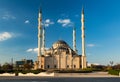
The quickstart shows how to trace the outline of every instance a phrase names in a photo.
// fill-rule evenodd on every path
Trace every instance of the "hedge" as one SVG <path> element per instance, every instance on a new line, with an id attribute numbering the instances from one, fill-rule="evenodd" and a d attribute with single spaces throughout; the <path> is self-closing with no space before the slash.
<path id="1" fill-rule="evenodd" d="M 90 69 L 85 69 L 83 70 L 63 70 L 57 71 L 60 73 L 91 73 L 93 71 Z"/>
<path id="2" fill-rule="evenodd" d="M 118 75 L 119 77 L 120 70 L 109 70 L 108 73 L 112 75 Z"/>

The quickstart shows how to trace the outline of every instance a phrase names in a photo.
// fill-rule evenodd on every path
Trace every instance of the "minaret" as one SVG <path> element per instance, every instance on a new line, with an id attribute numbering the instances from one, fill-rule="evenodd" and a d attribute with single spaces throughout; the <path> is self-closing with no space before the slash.
<path id="1" fill-rule="evenodd" d="M 41 52 L 42 42 L 42 11 L 40 9 L 39 13 L 38 17 L 39 15 L 38 20 L 38 69 L 42 68 L 41 67 L 41 54 L 42 56 Z"/>
<path id="2" fill-rule="evenodd" d="M 42 45 L 43 51 L 43 55 L 45 55 L 45 27 L 43 28 L 42 37 Z"/>
<path id="3" fill-rule="evenodd" d="M 86 59 L 85 46 L 85 32 L 84 21 L 85 23 L 84 16 L 84 8 L 82 8 L 81 19 L 81 24 L 83 25 L 81 25 L 82 37 L 81 35 L 82 39 L 82 69 L 83 69 L 87 67 L 86 64 Z"/>
<path id="4" fill-rule="evenodd" d="M 76 45 L 76 30 L 74 26 L 73 29 L 73 49 L 76 53 L 77 52 Z"/>

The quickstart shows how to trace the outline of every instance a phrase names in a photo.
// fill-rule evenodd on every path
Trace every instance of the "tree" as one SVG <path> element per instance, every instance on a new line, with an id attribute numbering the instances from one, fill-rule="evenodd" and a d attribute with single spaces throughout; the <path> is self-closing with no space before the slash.
<path id="1" fill-rule="evenodd" d="M 114 62 L 112 61 L 110 61 L 110 64 L 112 68 Z"/>
<path id="2" fill-rule="evenodd" d="M 118 65 L 114 65 L 113 68 L 113 69 L 120 70 L 120 64 L 116 64 Z"/>
<path id="3" fill-rule="evenodd" d="M 2 67 L 1 68 L 1 63 L 0 66 L 0 71 Z"/>
<path id="4" fill-rule="evenodd" d="M 25 63 L 23 67 L 25 71 L 26 70 L 29 70 L 33 68 L 33 65 L 28 63 Z"/>
<path id="5" fill-rule="evenodd" d="M 12 71 L 13 69 L 13 65 L 9 64 L 10 63 L 6 63 L 2 66 L 2 70 L 6 71 L 4 72 Z"/>

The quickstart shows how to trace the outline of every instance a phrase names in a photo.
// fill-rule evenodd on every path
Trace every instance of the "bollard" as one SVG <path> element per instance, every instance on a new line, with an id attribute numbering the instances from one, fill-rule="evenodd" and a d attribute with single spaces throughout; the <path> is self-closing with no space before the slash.
<path id="1" fill-rule="evenodd" d="M 15 76 L 18 76 L 20 74 L 17 72 L 15 72 Z"/>

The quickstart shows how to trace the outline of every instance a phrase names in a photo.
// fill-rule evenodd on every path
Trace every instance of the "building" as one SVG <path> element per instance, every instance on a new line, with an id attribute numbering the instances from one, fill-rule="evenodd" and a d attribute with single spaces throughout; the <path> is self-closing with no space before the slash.
<path id="1" fill-rule="evenodd" d="M 34 69 L 60 69 L 58 70 L 65 69 L 83 69 L 87 67 L 86 60 L 85 45 L 85 35 L 84 28 L 85 30 L 84 25 L 84 9 L 82 9 L 81 18 L 81 23 L 82 27 L 81 25 L 82 37 L 81 35 L 82 41 L 82 55 L 80 55 L 77 53 L 76 44 L 76 31 L 74 27 L 73 30 L 73 49 L 71 48 L 70 47 L 65 41 L 61 40 L 59 40 L 53 44 L 51 48 L 47 50 L 45 50 L 45 30 L 46 29 L 42 28 L 42 14 L 41 10 L 39 13 L 38 24 L 38 59 L 34 64 Z"/>
<path id="2" fill-rule="evenodd" d="M 33 60 L 29 60 L 23 59 L 19 61 L 16 61 L 16 64 L 15 64 L 17 68 L 21 70 L 25 68 L 30 68 L 28 67 L 32 68 L 33 66 Z M 25 67 L 25 65 L 26 65 L 26 66 Z"/>
<path id="3" fill-rule="evenodd" d="M 66 42 L 62 40 L 58 40 L 58 41 L 54 43 L 50 49 L 45 52 L 45 55 L 43 55 L 42 54 L 41 59 L 42 64 L 41 62 L 41 68 L 44 69 L 77 69 L 81 68 L 82 64 L 81 66 L 81 56 L 76 53 L 76 52 L 72 50 Z M 35 67 L 36 69 L 38 68 L 36 67 Z M 36 64 L 35 66 L 37 66 Z"/>

